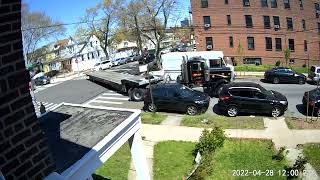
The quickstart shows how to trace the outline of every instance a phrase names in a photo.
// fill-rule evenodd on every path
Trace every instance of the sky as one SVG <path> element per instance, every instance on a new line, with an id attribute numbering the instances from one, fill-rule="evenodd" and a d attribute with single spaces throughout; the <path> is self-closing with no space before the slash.
<path id="1" fill-rule="evenodd" d="M 54 20 L 58 20 L 63 23 L 70 23 L 79 22 L 81 17 L 85 14 L 86 9 L 94 6 L 102 0 L 21 0 L 29 6 L 30 11 L 43 11 Z M 178 17 L 181 17 L 181 20 L 188 16 L 188 8 L 190 5 L 190 0 L 177 0 L 178 5 L 178 9 L 176 12 Z M 66 26 L 67 32 L 66 30 L 65 37 L 72 36 L 76 29 L 75 25 Z M 174 26 L 174 22 L 170 22 L 170 26 Z M 180 25 L 180 21 L 178 21 L 178 25 Z M 48 43 L 46 42 L 41 44 Z"/>

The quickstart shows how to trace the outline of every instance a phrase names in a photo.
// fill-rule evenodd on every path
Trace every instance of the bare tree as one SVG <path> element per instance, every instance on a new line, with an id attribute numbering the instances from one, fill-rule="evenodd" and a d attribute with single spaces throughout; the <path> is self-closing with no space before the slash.
<path id="1" fill-rule="evenodd" d="M 154 43 L 155 49 L 155 54 L 158 66 L 161 64 L 159 63 L 160 57 L 160 49 L 162 41 L 165 39 L 165 31 L 167 27 L 170 16 L 172 13 L 173 8 L 175 4 L 175 0 L 142 0 L 143 4 L 144 4 L 145 14 L 146 21 L 144 23 L 144 27 L 141 31 L 142 35 L 152 42 L 153 45 Z"/>
<path id="2" fill-rule="evenodd" d="M 117 13 L 123 8 L 124 2 L 123 0 L 103 0 L 102 2 L 93 7 L 86 10 L 86 15 L 82 18 L 82 21 L 86 22 L 87 28 L 86 32 L 85 30 L 86 35 L 95 35 L 100 41 L 101 47 L 106 55 L 108 56 L 108 47 L 111 43 L 113 34 L 112 33 L 112 28 L 117 25 L 118 21 L 118 17 Z"/>
<path id="3" fill-rule="evenodd" d="M 23 4 L 22 9 L 22 30 L 23 44 L 23 48 L 25 56 L 25 59 L 28 63 L 33 60 L 37 60 L 34 58 L 38 58 L 42 56 L 38 53 L 40 52 L 44 53 L 47 51 L 38 51 L 34 54 L 36 48 L 38 48 L 39 43 L 43 40 L 47 40 L 53 37 L 56 37 L 63 34 L 65 32 L 65 28 L 61 25 L 61 22 L 52 20 L 52 19 L 43 12 L 30 12 L 27 5 Z"/>

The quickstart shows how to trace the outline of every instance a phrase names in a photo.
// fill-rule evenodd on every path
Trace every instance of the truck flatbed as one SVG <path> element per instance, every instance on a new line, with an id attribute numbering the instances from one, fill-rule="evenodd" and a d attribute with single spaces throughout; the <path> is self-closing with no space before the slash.
<path id="1" fill-rule="evenodd" d="M 143 76 L 121 73 L 114 71 L 110 70 L 106 70 L 104 71 L 95 71 L 86 73 L 90 80 L 96 82 L 100 82 L 100 83 L 108 85 L 119 91 L 124 93 L 128 93 L 130 97 L 132 100 L 141 101 L 142 99 L 143 94 L 144 90 L 149 84 L 149 80 Z M 159 82 L 162 81 L 162 78 L 155 76 L 151 79 L 151 83 L 154 84 Z M 133 94 L 130 93 L 133 92 Z"/>

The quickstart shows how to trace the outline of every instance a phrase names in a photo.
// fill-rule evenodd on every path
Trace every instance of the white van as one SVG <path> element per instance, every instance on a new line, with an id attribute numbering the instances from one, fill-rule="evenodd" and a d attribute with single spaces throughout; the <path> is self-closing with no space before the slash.
<path id="1" fill-rule="evenodd" d="M 228 65 L 224 59 L 224 55 L 222 51 L 196 51 L 194 52 L 175 52 L 164 54 L 161 57 L 162 68 L 161 71 L 152 73 L 155 75 L 159 75 L 164 77 L 163 78 L 167 81 L 169 81 L 176 80 L 179 75 L 181 75 L 181 66 L 183 59 L 189 59 L 192 57 L 201 57 L 205 59 L 207 59 L 207 64 L 210 69 L 212 69 L 224 67 L 229 67 L 231 71 L 231 78 L 233 81 L 234 77 L 234 69 L 233 65 L 229 64 Z"/>
<path id="2" fill-rule="evenodd" d="M 316 66 L 314 65 L 310 67 L 310 70 L 308 74 L 308 78 L 309 78 L 313 81 L 319 81 L 320 79 L 320 66 Z"/>

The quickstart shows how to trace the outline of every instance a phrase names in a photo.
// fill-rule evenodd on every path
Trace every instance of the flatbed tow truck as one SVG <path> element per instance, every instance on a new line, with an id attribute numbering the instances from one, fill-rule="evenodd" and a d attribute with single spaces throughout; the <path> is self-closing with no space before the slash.
<path id="1" fill-rule="evenodd" d="M 129 95 L 130 100 L 135 101 L 142 101 L 143 99 L 145 90 L 149 84 L 149 80 L 147 75 L 143 76 L 121 73 L 110 70 L 107 70 L 103 71 L 95 71 L 86 73 L 90 80 L 94 82 L 98 82 L 109 86 L 118 91 Z M 161 77 L 155 76 L 149 76 L 150 78 L 150 82 L 151 84 L 155 84 L 160 82 L 163 80 Z"/>

